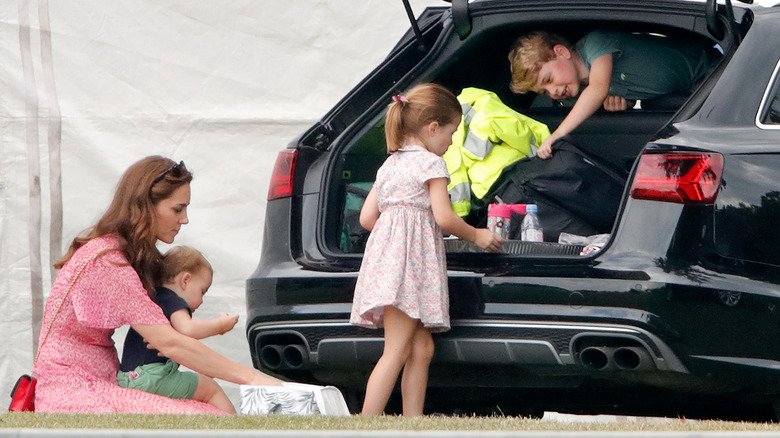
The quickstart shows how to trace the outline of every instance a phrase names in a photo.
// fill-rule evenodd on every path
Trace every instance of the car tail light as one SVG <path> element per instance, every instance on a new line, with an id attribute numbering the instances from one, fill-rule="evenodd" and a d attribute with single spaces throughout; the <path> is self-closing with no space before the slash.
<path id="1" fill-rule="evenodd" d="M 723 156 L 716 153 L 686 153 L 646 153 L 641 157 L 631 190 L 631 196 L 636 199 L 644 199 L 686 204 L 690 203 L 701 204 L 713 203 L 716 199 L 723 171 Z"/>
<path id="2" fill-rule="evenodd" d="M 279 153 L 273 169 L 267 200 L 269 201 L 289 197 L 293 194 L 293 185 L 295 165 L 298 152 L 297 149 L 288 149 Z"/>

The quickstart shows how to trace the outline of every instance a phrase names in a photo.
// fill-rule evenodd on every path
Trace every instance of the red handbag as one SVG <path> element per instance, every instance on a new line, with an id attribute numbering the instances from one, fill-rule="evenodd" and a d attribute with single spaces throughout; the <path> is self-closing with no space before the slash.
<path id="1" fill-rule="evenodd" d="M 35 412 L 34 403 L 35 388 L 37 382 L 36 378 L 26 374 L 23 374 L 17 381 L 11 393 L 12 400 L 8 411 L 19 412 L 29 411 Z"/>
<path id="2" fill-rule="evenodd" d="M 22 412 L 26 411 L 35 412 L 34 402 L 37 379 L 34 375 L 23 374 L 17 381 L 10 395 L 12 399 L 9 407 L 9 411 L 16 412 Z M 40 344 L 35 358 L 33 364 L 33 368 L 37 362 L 42 347 L 48 338 L 50 332 L 55 318 L 57 317 L 67 297 L 76 281 L 88 264 L 100 255 L 108 251 L 102 251 L 95 254 L 80 267 L 71 281 L 56 310 L 50 321 L 44 337 Z"/>

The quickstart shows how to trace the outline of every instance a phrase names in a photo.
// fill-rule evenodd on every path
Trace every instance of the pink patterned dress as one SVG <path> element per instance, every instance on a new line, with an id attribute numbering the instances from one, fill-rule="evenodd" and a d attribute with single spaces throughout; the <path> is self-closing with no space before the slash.
<path id="1" fill-rule="evenodd" d="M 390 155 L 378 171 L 374 185 L 377 195 L 380 216 L 368 239 L 354 294 L 351 323 L 365 327 L 374 328 L 383 327 L 383 308 L 389 305 L 397 308 L 412 318 L 419 320 L 432 331 L 445 331 L 449 329 L 449 303 L 445 254 L 441 229 L 434 220 L 429 193 L 426 186 L 427 181 L 437 178 L 450 178 L 444 160 L 420 146 L 407 146 Z"/>
<path id="2" fill-rule="evenodd" d="M 111 337 L 115 328 L 130 324 L 170 324 L 161 309 L 149 298 L 136 272 L 119 251 L 111 251 L 101 255 L 87 265 L 66 298 L 59 313 L 54 320 L 48 339 L 43 340 L 49 325 L 73 277 L 82 265 L 96 253 L 119 246 L 116 237 L 107 236 L 93 239 L 77 250 L 71 259 L 58 274 L 46 304 L 40 338 L 40 355 L 34 368 L 38 378 L 35 400 L 37 412 L 89 413 L 202 414 L 226 414 L 214 406 L 194 400 L 173 399 L 133 389 L 121 388 L 116 379 L 119 364 L 117 353 Z"/>

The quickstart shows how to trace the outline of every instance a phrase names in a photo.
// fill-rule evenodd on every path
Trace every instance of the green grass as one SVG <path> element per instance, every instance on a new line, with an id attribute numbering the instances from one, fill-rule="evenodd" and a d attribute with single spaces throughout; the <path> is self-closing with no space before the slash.
<path id="1" fill-rule="evenodd" d="M 448 431 L 452 430 L 513 431 L 677 431 L 681 432 L 702 431 L 747 431 L 780 432 L 779 424 L 709 421 L 688 421 L 682 420 L 617 422 L 613 423 L 544 421 L 515 417 L 492 416 L 488 417 L 445 417 L 429 416 L 413 418 L 394 416 L 364 417 L 359 416 L 343 417 L 234 416 L 134 415 L 44 414 L 38 413 L 0 413 L 0 428 L 107 429 L 194 429 L 231 430 L 250 429 L 273 430 L 431 430 Z"/>

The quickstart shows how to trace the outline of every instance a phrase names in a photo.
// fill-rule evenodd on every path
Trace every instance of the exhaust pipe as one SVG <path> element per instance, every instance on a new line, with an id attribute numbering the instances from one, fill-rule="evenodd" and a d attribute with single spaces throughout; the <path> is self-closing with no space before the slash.
<path id="1" fill-rule="evenodd" d="M 644 348 L 636 347 L 619 347 L 614 352 L 614 363 L 619 369 L 637 371 L 646 370 L 654 368 L 654 364 L 649 354 Z"/>
<path id="2" fill-rule="evenodd" d="M 282 357 L 283 347 L 279 345 L 265 345 L 260 351 L 260 357 L 263 367 L 270 370 L 275 370 L 279 369 L 282 364 Z"/>
<path id="3" fill-rule="evenodd" d="M 292 344 L 284 347 L 282 351 L 282 359 L 284 363 L 288 368 L 293 369 L 299 369 L 302 367 L 308 356 L 308 353 L 306 349 L 303 345 Z"/>
<path id="4" fill-rule="evenodd" d="M 591 347 L 584 348 L 580 354 L 580 360 L 585 367 L 594 370 L 605 371 L 613 369 L 613 365 L 612 356 L 615 348 L 602 346 L 591 346 Z"/>

